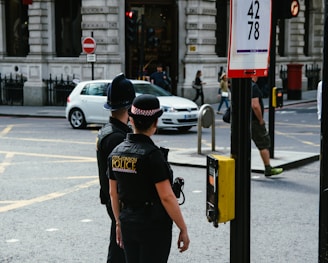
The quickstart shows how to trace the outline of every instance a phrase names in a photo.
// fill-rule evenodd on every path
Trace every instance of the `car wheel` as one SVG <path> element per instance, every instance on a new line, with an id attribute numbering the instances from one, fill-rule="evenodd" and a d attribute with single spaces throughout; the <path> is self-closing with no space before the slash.
<path id="1" fill-rule="evenodd" d="M 191 126 L 185 126 L 181 127 L 178 127 L 178 129 L 180 132 L 184 132 L 188 131 L 193 127 Z"/>
<path id="2" fill-rule="evenodd" d="M 73 109 L 70 113 L 69 117 L 69 121 L 71 125 L 74 129 L 81 129 L 86 127 L 86 121 L 84 115 L 82 111 L 78 109 Z"/>

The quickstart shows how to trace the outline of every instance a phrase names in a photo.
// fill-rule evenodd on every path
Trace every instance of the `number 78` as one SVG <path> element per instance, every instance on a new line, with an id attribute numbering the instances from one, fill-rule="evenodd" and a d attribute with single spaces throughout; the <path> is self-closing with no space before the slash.
<path id="1" fill-rule="evenodd" d="M 248 21 L 248 25 L 250 25 L 249 35 L 248 36 L 248 40 L 250 40 L 252 36 L 254 30 L 254 39 L 257 40 L 258 40 L 260 34 L 259 29 L 260 26 L 258 21 L 255 21 L 255 24 L 254 21 Z"/>

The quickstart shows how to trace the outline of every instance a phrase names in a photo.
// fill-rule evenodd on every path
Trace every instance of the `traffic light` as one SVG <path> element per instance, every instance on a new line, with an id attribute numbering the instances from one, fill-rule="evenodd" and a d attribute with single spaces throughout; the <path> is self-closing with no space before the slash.
<path id="1" fill-rule="evenodd" d="M 273 8 L 275 8 L 276 18 L 279 19 L 289 19 L 295 17 L 297 17 L 299 12 L 300 6 L 299 1 L 297 0 L 273 0 Z"/>
<path id="2" fill-rule="evenodd" d="M 281 88 L 273 87 L 272 92 L 272 106 L 275 108 L 279 108 L 277 107 L 282 108 L 283 106 L 283 89 Z"/>
<path id="3" fill-rule="evenodd" d="M 125 15 L 125 19 L 126 25 L 125 23 L 126 35 L 126 40 L 131 43 L 135 42 L 137 38 L 138 24 L 137 20 L 138 18 L 138 12 L 134 10 L 130 10 L 132 11 L 126 11 Z"/>
<path id="4" fill-rule="evenodd" d="M 159 38 L 155 36 L 155 32 L 154 28 L 148 28 L 147 31 L 147 37 L 146 35 L 147 45 L 150 47 L 157 47 L 159 46 L 159 42 L 160 42 Z"/>

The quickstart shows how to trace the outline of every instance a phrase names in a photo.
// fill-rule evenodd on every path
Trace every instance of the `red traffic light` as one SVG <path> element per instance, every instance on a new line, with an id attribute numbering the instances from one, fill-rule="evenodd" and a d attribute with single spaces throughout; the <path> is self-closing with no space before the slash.
<path id="1" fill-rule="evenodd" d="M 273 7 L 275 10 L 277 20 L 278 19 L 289 19 L 295 17 L 297 17 L 300 9 L 300 5 L 298 0 L 273 0 Z"/>
<path id="2" fill-rule="evenodd" d="M 137 17 L 137 12 L 132 10 L 130 11 L 126 11 L 126 13 L 125 14 L 128 19 L 136 19 Z"/>

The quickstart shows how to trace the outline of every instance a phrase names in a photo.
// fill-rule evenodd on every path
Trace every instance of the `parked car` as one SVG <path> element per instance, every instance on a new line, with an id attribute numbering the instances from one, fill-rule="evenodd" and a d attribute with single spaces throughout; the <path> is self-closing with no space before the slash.
<path id="1" fill-rule="evenodd" d="M 90 124 L 103 124 L 108 123 L 110 112 L 103 107 L 103 106 L 107 99 L 107 88 L 111 81 L 112 80 L 94 80 L 81 82 L 77 85 L 67 98 L 66 112 L 66 118 L 74 129 L 84 128 Z M 197 105 L 192 101 L 188 99 L 173 95 L 160 87 L 153 84 L 147 81 L 137 80 L 131 80 L 135 88 L 136 94 L 137 96 L 141 94 L 151 94 L 157 96 L 160 102 L 160 105 L 164 112 L 158 122 L 158 129 L 172 128 L 176 128 L 181 131 L 187 131 L 192 127 L 197 125 L 199 109 Z"/>

